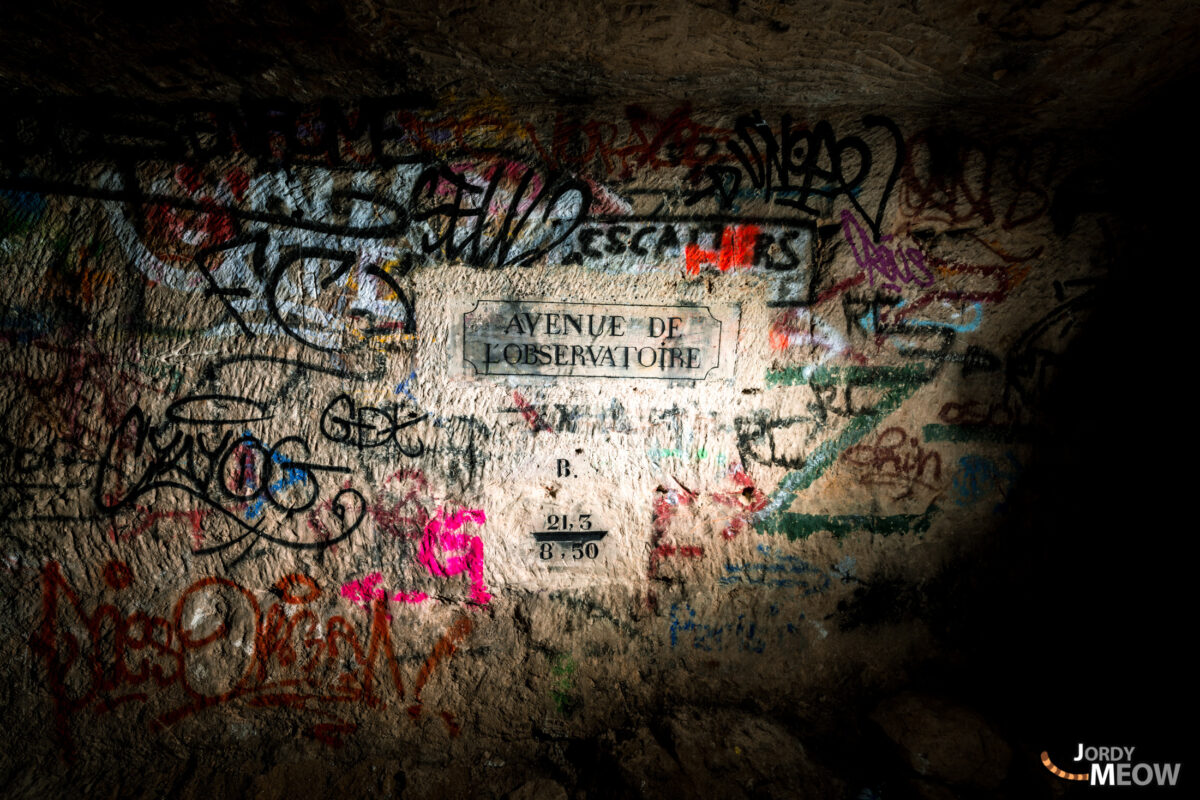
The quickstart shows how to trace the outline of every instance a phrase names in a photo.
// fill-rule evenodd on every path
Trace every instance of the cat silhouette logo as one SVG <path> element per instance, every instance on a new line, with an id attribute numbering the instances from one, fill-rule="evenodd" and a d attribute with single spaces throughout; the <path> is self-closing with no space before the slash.
<path id="1" fill-rule="evenodd" d="M 1060 778 L 1072 781 L 1085 781 L 1094 786 L 1174 786 L 1178 780 L 1181 764 L 1134 762 L 1133 755 L 1136 748 L 1131 746 L 1086 746 L 1081 743 L 1073 762 L 1090 762 L 1090 770 L 1082 772 L 1069 772 L 1058 767 L 1053 763 L 1047 751 L 1042 751 L 1041 761 L 1049 771 Z"/>

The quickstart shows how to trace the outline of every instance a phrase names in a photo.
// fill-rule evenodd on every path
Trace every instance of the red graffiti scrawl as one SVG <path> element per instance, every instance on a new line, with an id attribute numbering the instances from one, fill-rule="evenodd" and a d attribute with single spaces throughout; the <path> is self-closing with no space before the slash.
<path id="1" fill-rule="evenodd" d="M 280 600 L 264 608 L 255 593 L 227 578 L 207 576 L 183 590 L 169 615 L 157 616 L 138 609 L 127 613 L 113 603 L 101 603 L 89 612 L 57 562 L 50 562 L 41 570 L 42 618 L 29 643 L 43 665 L 47 687 L 54 701 L 57 732 L 68 757 L 74 754 L 70 723 L 75 714 L 88 709 L 100 715 L 127 703 L 154 703 L 151 728 L 164 728 L 212 707 L 236 702 L 251 708 L 283 708 L 310 712 L 322 719 L 307 734 L 335 746 L 356 727 L 336 713 L 351 706 L 380 710 L 405 699 L 405 687 L 384 602 L 374 599 L 367 624 L 336 614 L 321 618 L 312 607 L 324 594 L 312 577 L 291 573 L 278 581 L 271 592 Z M 420 691 L 437 665 L 446 661 L 474 627 L 468 617 L 458 617 L 433 648 L 417 676 L 413 700 L 420 705 Z M 109 588 L 121 593 L 135 582 L 133 573 L 124 562 L 112 562 L 102 571 Z M 459 728 L 448 714 L 441 714 L 452 736 Z"/>
<path id="2" fill-rule="evenodd" d="M 688 244 L 685 248 L 686 270 L 689 275 L 697 275 L 703 265 L 714 265 L 723 272 L 733 267 L 749 267 L 753 265 L 755 246 L 760 230 L 756 225 L 727 226 L 723 231 L 720 248 L 716 251 L 704 249 L 695 244 Z"/>

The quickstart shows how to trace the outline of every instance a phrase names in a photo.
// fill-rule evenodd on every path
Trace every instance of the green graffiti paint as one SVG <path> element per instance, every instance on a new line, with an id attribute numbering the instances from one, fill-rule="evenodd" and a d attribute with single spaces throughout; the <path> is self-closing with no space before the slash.
<path id="1" fill-rule="evenodd" d="M 1033 440 L 1033 431 L 1025 426 L 1005 426 L 962 424 L 933 424 L 923 425 L 922 432 L 926 442 L 977 442 L 1016 442 Z"/>
<path id="2" fill-rule="evenodd" d="M 932 523 L 933 517 L 939 510 L 937 506 L 930 506 L 923 514 L 879 515 L 822 515 L 784 512 L 759 528 L 760 533 L 786 535 L 789 540 L 804 539 L 816 533 L 828 530 L 838 541 L 857 530 L 883 536 L 926 532 Z"/>
<path id="3" fill-rule="evenodd" d="M 832 465 L 843 452 L 860 441 L 879 425 L 881 421 L 923 385 L 929 382 L 938 372 L 938 365 L 922 365 L 891 367 L 817 367 L 809 371 L 806 381 L 812 383 L 845 381 L 847 385 L 883 387 L 884 391 L 871 414 L 853 418 L 836 436 L 822 443 L 808 456 L 802 469 L 789 472 L 780 482 L 767 505 L 753 516 L 755 530 L 762 532 L 771 532 L 779 526 L 779 519 L 793 503 L 798 494 L 806 489 Z"/>
<path id="4" fill-rule="evenodd" d="M 871 386 L 885 388 L 900 388 L 908 386 L 919 386 L 927 382 L 937 370 L 922 364 L 897 366 L 817 366 L 791 367 L 765 372 L 766 387 L 800 385 L 834 385 Z"/>
<path id="5" fill-rule="evenodd" d="M 568 653 L 557 653 L 551 668 L 551 674 L 557 678 L 551 690 L 551 697 L 559 714 L 563 716 L 570 716 L 577 706 L 577 698 L 571 693 L 574 688 L 572 677 L 577 665 Z"/>

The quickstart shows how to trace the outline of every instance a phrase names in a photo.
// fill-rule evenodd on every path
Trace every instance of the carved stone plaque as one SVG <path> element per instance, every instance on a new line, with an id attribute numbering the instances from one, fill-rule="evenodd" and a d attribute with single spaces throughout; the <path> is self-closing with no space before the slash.
<path id="1" fill-rule="evenodd" d="M 674 306 L 595 304 L 542 301 L 481 300 L 462 317 L 463 364 L 477 375 L 524 375 L 688 380 L 701 381 L 720 366 L 723 323 L 705 306 Z"/>

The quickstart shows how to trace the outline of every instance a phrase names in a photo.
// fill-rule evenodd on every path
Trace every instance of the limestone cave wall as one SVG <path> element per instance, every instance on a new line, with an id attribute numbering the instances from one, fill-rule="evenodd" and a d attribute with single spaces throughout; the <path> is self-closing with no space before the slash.
<path id="1" fill-rule="evenodd" d="M 163 66 L 156 92 L 62 85 L 53 64 L 17 73 L 0 132 L 0 276 L 4 290 L 0 506 L 5 748 L 0 775 L 12 796 L 564 796 L 1049 797 L 1074 788 L 1040 765 L 1044 749 L 1066 770 L 1076 743 L 1155 746 L 1161 710 L 1185 683 L 1173 648 L 1182 589 L 1160 566 L 1184 531 L 1166 517 L 1178 490 L 1165 419 L 1178 391 L 1154 360 L 1183 341 L 1183 313 L 1166 307 L 1189 257 L 1182 190 L 1194 170 L 1177 109 L 1179 77 L 1069 73 L 1086 101 L 1112 80 L 1127 108 L 1071 99 L 1048 111 L 981 103 L 968 74 L 944 100 L 860 91 L 794 97 L 753 89 L 787 53 L 756 67 L 734 45 L 709 60 L 743 70 L 707 99 L 666 78 L 621 92 L 615 67 L 584 97 L 571 77 L 521 68 L 555 99 L 514 79 L 424 87 L 244 84 L 231 96 Z M 776 28 L 734 5 L 726 24 L 789 30 Z M 455 70 L 427 53 L 423 77 Z"/>

